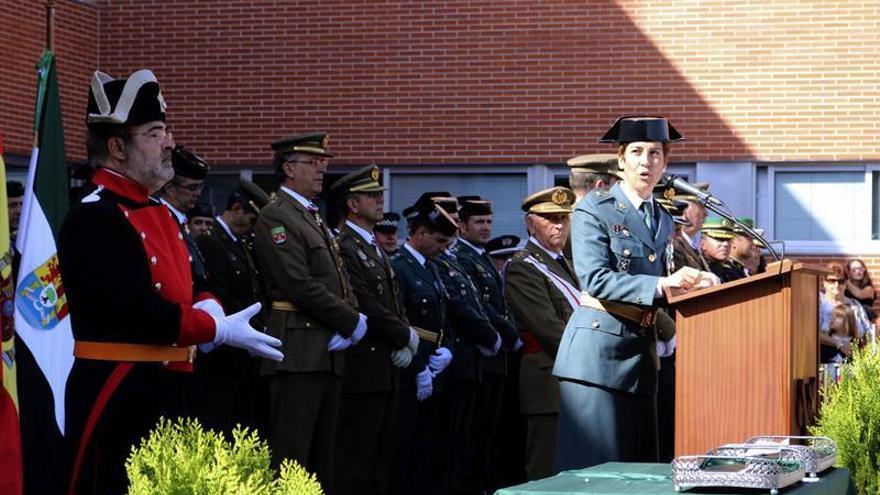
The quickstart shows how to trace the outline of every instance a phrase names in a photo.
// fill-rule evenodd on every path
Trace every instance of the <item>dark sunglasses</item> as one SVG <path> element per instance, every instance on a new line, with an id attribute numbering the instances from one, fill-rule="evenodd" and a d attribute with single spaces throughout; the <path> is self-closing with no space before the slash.
<path id="1" fill-rule="evenodd" d="M 839 285 L 843 285 L 845 283 L 845 279 L 826 278 L 825 281 L 829 283 L 835 283 Z"/>

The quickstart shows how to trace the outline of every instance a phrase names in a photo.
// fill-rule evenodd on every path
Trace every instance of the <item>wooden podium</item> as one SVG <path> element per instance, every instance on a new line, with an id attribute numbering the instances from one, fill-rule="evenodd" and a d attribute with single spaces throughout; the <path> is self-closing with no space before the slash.
<path id="1" fill-rule="evenodd" d="M 769 265 L 765 273 L 717 286 L 675 295 L 668 293 L 669 301 L 675 309 L 677 342 L 675 424 L 675 455 L 703 454 L 709 449 L 726 443 L 741 442 L 754 435 L 801 435 L 813 421 L 817 410 L 818 324 L 818 299 L 820 278 L 827 272 L 820 268 L 784 260 Z"/>

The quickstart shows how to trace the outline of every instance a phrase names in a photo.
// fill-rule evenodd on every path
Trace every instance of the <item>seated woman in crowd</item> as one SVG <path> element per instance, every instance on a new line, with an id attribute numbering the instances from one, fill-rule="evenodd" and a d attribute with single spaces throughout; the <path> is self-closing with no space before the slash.
<path id="1" fill-rule="evenodd" d="M 864 262 L 859 259 L 852 259 L 846 266 L 846 285 L 845 296 L 857 301 L 864 306 L 869 319 L 875 322 L 877 315 L 873 308 L 875 297 L 875 292 L 870 275 Z"/>
<path id="2" fill-rule="evenodd" d="M 874 325 L 868 317 L 863 306 L 857 301 L 844 296 L 844 287 L 846 280 L 844 268 L 840 263 L 831 263 L 826 268 L 831 272 L 824 278 L 824 293 L 820 300 L 819 323 L 821 351 L 821 362 L 828 362 L 845 346 L 841 344 L 831 336 L 831 326 L 835 307 L 842 304 L 850 309 L 854 317 L 856 330 L 856 340 L 859 341 L 869 334 L 873 335 Z"/>

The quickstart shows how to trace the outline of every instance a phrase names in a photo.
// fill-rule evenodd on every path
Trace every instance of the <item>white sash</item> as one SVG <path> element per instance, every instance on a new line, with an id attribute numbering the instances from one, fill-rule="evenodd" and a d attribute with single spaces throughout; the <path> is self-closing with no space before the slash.
<path id="1" fill-rule="evenodd" d="M 579 302 L 580 291 L 565 279 L 552 272 L 547 266 L 536 259 L 531 254 L 523 260 L 534 266 L 551 281 L 551 282 L 565 297 L 567 301 L 571 306 L 573 310 L 577 309 Z"/>

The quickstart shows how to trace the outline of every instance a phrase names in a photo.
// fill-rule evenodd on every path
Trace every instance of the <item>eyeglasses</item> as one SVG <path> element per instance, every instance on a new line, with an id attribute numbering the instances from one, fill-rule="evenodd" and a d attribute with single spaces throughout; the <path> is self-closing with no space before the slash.
<path id="1" fill-rule="evenodd" d="M 200 182 L 191 184 L 182 184 L 178 182 L 172 181 L 172 184 L 180 188 L 182 188 L 194 193 L 202 190 L 204 186 L 204 182 Z"/>
<path id="2" fill-rule="evenodd" d="M 163 140 L 172 135 L 171 129 L 168 126 L 163 128 L 158 128 L 149 130 L 145 132 L 135 133 L 131 133 L 133 132 L 119 134 L 119 136 L 125 135 L 134 136 L 144 136 L 153 139 Z"/>
<path id="3" fill-rule="evenodd" d="M 831 283 L 839 285 L 843 285 L 845 283 L 845 279 L 835 279 L 827 278 L 826 277 L 825 282 L 831 284 Z"/>
<path id="4" fill-rule="evenodd" d="M 302 159 L 290 160 L 286 163 L 297 164 L 309 165 L 313 167 L 318 167 L 318 166 L 326 164 L 329 160 L 325 158 L 319 158 L 315 158 L 307 159 Z"/>

